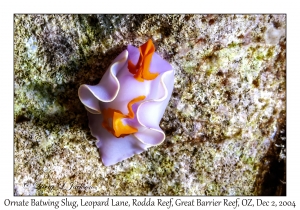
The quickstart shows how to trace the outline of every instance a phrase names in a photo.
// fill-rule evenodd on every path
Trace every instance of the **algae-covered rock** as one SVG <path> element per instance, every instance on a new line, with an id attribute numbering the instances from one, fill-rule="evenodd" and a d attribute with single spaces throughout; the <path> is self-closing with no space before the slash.
<path id="1" fill-rule="evenodd" d="M 14 16 L 14 145 L 14 195 L 285 195 L 285 189 L 286 63 L 286 15 L 99 15 L 23 15 L 19 14 Z M 149 150 L 110 167 L 104 167 L 95 144 L 96 140 L 89 131 L 87 114 L 78 97 L 77 91 L 81 84 L 97 84 L 113 59 L 130 44 L 139 46 L 150 38 L 154 41 L 158 53 L 175 68 L 174 90 L 170 101 L 160 125 L 167 135 L 164 143 Z"/>

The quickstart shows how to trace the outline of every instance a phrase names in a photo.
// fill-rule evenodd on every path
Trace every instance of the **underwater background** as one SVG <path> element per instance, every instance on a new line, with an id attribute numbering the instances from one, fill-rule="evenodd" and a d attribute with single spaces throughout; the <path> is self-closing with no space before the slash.
<path id="1" fill-rule="evenodd" d="M 286 134 L 286 14 L 210 15 L 203 14 L 157 15 L 102 15 L 62 15 L 14 14 L 14 195 L 214 195 L 286 195 L 286 153 L 285 148 Z M 78 89 L 81 84 L 97 84 L 113 59 L 125 49 L 128 44 L 139 46 L 148 40 L 152 38 L 157 53 L 171 64 L 175 71 L 174 91 L 160 125 L 166 134 L 166 139 L 161 145 L 151 148 L 147 151 L 112 166 L 106 167 L 102 164 L 96 145 L 96 139 L 90 133 L 86 111 L 78 97 Z"/>

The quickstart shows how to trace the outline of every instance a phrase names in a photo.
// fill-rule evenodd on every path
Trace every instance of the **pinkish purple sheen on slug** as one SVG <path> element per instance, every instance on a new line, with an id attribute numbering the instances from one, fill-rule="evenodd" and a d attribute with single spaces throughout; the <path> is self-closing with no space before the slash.
<path id="1" fill-rule="evenodd" d="M 78 94 L 81 101 L 85 106 L 88 112 L 89 124 L 92 135 L 98 139 L 96 144 L 99 149 L 104 165 L 109 166 L 147 150 L 147 148 L 161 144 L 165 140 L 165 135 L 159 126 L 160 121 L 163 115 L 172 93 L 174 82 L 174 71 L 169 63 L 160 57 L 155 51 L 152 41 L 147 42 L 138 48 L 130 45 L 119 55 L 114 60 L 98 84 L 94 86 L 84 85 L 79 86 Z"/>

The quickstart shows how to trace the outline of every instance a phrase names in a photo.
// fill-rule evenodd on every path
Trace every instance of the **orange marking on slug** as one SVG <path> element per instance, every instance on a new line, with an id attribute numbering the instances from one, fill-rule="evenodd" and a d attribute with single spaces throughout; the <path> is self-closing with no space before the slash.
<path id="1" fill-rule="evenodd" d="M 145 78 L 145 80 L 152 80 L 156 78 L 159 74 L 160 73 L 152 73 L 149 71 L 150 65 L 155 49 L 154 45 L 151 39 L 149 39 L 146 43 L 139 47 L 140 55 L 139 59 L 136 65 L 133 64 L 129 59 L 128 64 L 128 68 L 130 73 L 134 74 L 134 79 L 135 77 L 138 81 L 143 82 Z"/>
<path id="2" fill-rule="evenodd" d="M 139 96 L 130 101 L 127 106 L 128 110 L 128 114 L 124 115 L 123 113 L 118 110 L 109 108 L 102 111 L 104 120 L 103 118 L 102 126 L 115 136 L 117 138 L 126 136 L 130 134 L 136 133 L 139 130 L 129 125 L 124 125 L 122 121 L 124 118 L 128 118 L 133 119 L 135 115 L 132 109 L 132 104 L 136 103 L 145 99 L 145 96 Z"/>

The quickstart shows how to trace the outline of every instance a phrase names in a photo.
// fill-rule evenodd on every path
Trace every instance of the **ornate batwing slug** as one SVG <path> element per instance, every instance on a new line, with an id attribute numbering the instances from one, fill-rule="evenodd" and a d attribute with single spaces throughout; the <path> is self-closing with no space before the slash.
<path id="1" fill-rule="evenodd" d="M 165 138 L 164 132 L 160 129 L 159 124 L 171 96 L 174 82 L 174 71 L 169 63 L 163 59 L 155 52 L 155 48 L 151 40 L 150 40 L 138 48 L 130 45 L 116 58 L 105 73 L 100 82 L 96 86 L 85 85 L 81 85 L 78 91 L 79 98 L 88 111 L 89 125 L 92 135 L 98 139 L 96 144 L 100 151 L 103 163 L 107 166 L 111 165 L 145 151 L 149 147 L 161 144 Z"/>

